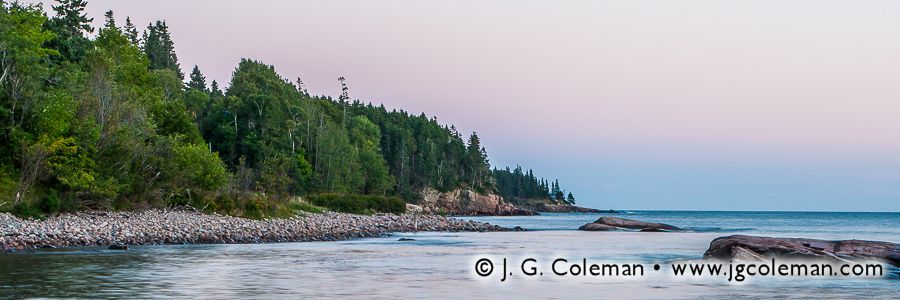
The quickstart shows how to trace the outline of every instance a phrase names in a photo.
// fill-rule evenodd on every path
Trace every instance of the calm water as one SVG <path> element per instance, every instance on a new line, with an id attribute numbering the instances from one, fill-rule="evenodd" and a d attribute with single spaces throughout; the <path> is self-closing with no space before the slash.
<path id="1" fill-rule="evenodd" d="M 673 278 L 664 266 L 662 271 L 645 270 L 646 276 L 638 278 L 587 278 L 563 277 L 511 278 L 502 284 L 497 276 L 479 278 L 473 272 L 475 260 L 484 257 L 497 261 L 497 271 L 503 258 L 514 262 L 532 256 L 548 266 L 558 256 L 574 261 L 586 258 L 593 262 L 661 264 L 675 260 L 698 259 L 714 237 L 733 234 L 747 234 L 835 239 L 865 239 L 900 242 L 900 213 L 702 212 L 667 212 L 641 211 L 619 215 L 628 218 L 661 222 L 693 229 L 687 233 L 583 232 L 572 229 L 598 218 L 600 214 L 547 214 L 536 217 L 482 217 L 473 219 L 509 226 L 522 226 L 535 231 L 512 233 L 420 233 L 398 234 L 393 237 L 336 242 L 247 245 L 207 245 L 135 247 L 126 252 L 82 248 L 0 256 L 0 297 L 159 298 L 276 298 L 280 297 L 395 298 L 471 298 L 504 299 L 515 297 L 570 299 L 574 298 L 703 298 L 736 296 L 765 299 L 778 298 L 896 298 L 900 293 L 900 280 L 895 268 L 887 278 L 851 279 L 775 278 L 753 278 L 740 284 L 731 284 L 720 278 Z M 415 238 L 413 242 L 396 241 L 401 237 Z"/>

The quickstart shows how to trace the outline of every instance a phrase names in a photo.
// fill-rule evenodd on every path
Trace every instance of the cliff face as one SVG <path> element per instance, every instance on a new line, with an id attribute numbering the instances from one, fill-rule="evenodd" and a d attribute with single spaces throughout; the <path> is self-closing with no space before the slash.
<path id="1" fill-rule="evenodd" d="M 425 188 L 420 193 L 421 201 L 418 205 L 424 213 L 440 213 L 442 212 L 453 215 L 532 215 L 537 214 L 530 210 L 519 208 L 505 201 L 501 196 L 494 194 L 480 194 L 470 189 L 458 189 L 446 192 L 441 192 L 432 188 Z"/>

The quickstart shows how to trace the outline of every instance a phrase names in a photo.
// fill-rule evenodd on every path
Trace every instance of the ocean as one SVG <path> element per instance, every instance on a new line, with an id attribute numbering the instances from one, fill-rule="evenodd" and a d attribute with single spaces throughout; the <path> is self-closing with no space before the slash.
<path id="1" fill-rule="evenodd" d="M 857 239 L 900 242 L 900 213 L 627 211 L 613 216 L 664 223 L 686 228 L 691 232 L 585 232 L 574 229 L 607 214 L 547 213 L 537 216 L 507 217 L 468 217 L 464 218 L 507 226 L 520 226 L 530 230 L 525 232 L 429 232 L 396 234 L 390 237 L 331 242 L 236 245 L 133 246 L 129 251 L 112 251 L 101 248 L 56 249 L 0 256 L 0 298 L 49 297 L 104 298 L 263 298 L 482 299 L 539 298 L 551 299 L 598 298 L 646 299 L 739 298 L 763 299 L 782 298 L 846 299 L 851 298 L 896 299 L 900 293 L 900 271 L 888 266 L 883 277 L 851 278 L 791 277 L 753 277 L 739 283 L 718 277 L 679 277 L 672 275 L 670 264 L 699 260 L 713 238 L 736 234 L 829 239 Z M 566 265 L 583 263 L 642 264 L 644 276 L 597 277 L 593 276 L 551 276 L 552 262 L 560 258 L 566 259 Z M 475 267 L 481 258 L 492 262 L 494 274 L 479 276 Z M 530 257 L 542 276 L 524 276 L 521 265 Z M 504 258 L 513 274 L 501 282 Z M 662 266 L 658 271 L 651 268 L 655 263 Z"/>

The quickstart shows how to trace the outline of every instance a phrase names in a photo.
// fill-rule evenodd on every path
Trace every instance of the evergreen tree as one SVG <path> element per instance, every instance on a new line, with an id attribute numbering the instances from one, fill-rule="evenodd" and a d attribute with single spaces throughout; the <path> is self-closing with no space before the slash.
<path id="1" fill-rule="evenodd" d="M 55 90 L 51 90 L 46 84 L 45 78 L 52 74 L 52 70 L 44 61 L 59 52 L 44 47 L 53 36 L 52 32 L 41 27 L 48 21 L 39 6 L 22 4 L 17 2 L 8 3 L 0 1 L 0 170 L 5 170 L 0 175 L 0 202 L 18 205 L 30 196 L 32 189 L 42 177 L 46 176 L 46 161 L 51 152 L 46 145 L 58 136 L 59 132 L 65 130 L 67 115 L 74 109 L 66 105 L 67 101 L 54 101 Z M 18 176 L 8 177 L 15 170 Z"/>
<path id="2" fill-rule="evenodd" d="M 533 205 L 535 200 L 540 203 L 547 200 L 558 201 L 557 194 L 563 194 L 557 180 L 549 185 L 546 179 L 536 177 L 530 168 L 527 172 L 523 171 L 521 166 L 516 166 L 516 168 L 511 170 L 510 168 L 500 169 L 494 169 L 492 173 L 496 183 L 496 192 L 512 203 L 524 205 Z M 561 201 L 565 203 L 570 203 L 567 201 Z"/>
<path id="3" fill-rule="evenodd" d="M 116 28 L 116 25 L 112 10 L 109 10 L 104 14 L 105 20 L 104 28 Z"/>
<path id="4" fill-rule="evenodd" d="M 196 65 L 185 84 L 166 23 L 157 20 L 144 31 L 141 46 L 129 17 L 121 29 L 117 27 L 111 10 L 105 14 L 106 22 L 93 40 L 88 38 L 91 20 L 84 13 L 84 0 L 62 0 L 53 8 L 57 15 L 49 20 L 38 6 L 0 1 L 0 164 L 0 199 L 15 206 L 35 204 L 51 196 L 66 199 L 75 208 L 114 208 L 192 205 L 229 213 L 285 200 L 292 196 L 327 192 L 398 196 L 414 203 L 423 189 L 434 188 L 440 191 L 468 188 L 484 193 L 495 192 L 513 201 L 536 199 L 543 201 L 562 198 L 558 182 L 551 183 L 520 166 L 492 170 L 480 138 L 473 132 L 467 139 L 452 125 L 438 123 L 437 118 L 350 99 L 343 79 L 339 97 L 311 96 L 299 79 L 294 84 L 278 74 L 272 66 L 244 58 L 233 72 L 229 88 L 223 92 L 215 80 L 207 87 L 206 78 Z M 575 202 L 570 192 L 567 201 Z"/>
<path id="5" fill-rule="evenodd" d="M 215 96 L 217 95 L 221 96 L 222 94 L 222 92 L 218 84 L 215 80 L 213 80 L 210 86 L 210 91 L 211 95 Z"/>
<path id="6" fill-rule="evenodd" d="M 206 79 L 204 75 L 201 72 L 198 66 L 195 65 L 190 75 L 190 80 L 188 84 L 188 88 L 195 89 L 195 90 L 207 92 Z"/>
<path id="7" fill-rule="evenodd" d="M 137 46 L 139 43 L 139 39 L 137 30 L 133 23 L 131 22 L 130 17 L 126 17 L 125 25 L 123 30 L 124 34 L 128 37 L 132 44 Z"/>
<path id="8" fill-rule="evenodd" d="M 386 163 L 379 150 L 381 136 L 380 129 L 365 116 L 356 116 L 351 121 L 351 127 L 350 131 L 351 139 L 355 145 L 357 150 L 363 177 L 363 184 L 361 189 L 356 192 L 366 194 L 378 194 L 385 195 L 393 185 L 393 180 L 389 174 Z"/>
<path id="9" fill-rule="evenodd" d="M 555 180 L 553 184 L 553 189 L 552 191 L 553 199 L 560 202 L 564 200 L 564 193 L 561 189 L 559 185 L 558 180 Z"/>
<path id="10" fill-rule="evenodd" d="M 490 166 L 486 154 L 485 149 L 481 146 L 479 137 L 473 132 L 470 136 L 466 150 L 467 158 L 465 166 L 469 185 L 475 189 L 475 190 L 484 192 L 487 189 L 492 189 L 488 177 L 490 173 Z"/>
<path id="11" fill-rule="evenodd" d="M 51 6 L 56 15 L 45 24 L 46 29 L 54 33 L 54 38 L 47 42 L 46 47 L 58 51 L 60 55 L 55 57 L 56 62 L 66 61 L 79 62 L 84 56 L 86 52 L 90 47 L 90 40 L 86 37 L 88 33 L 92 33 L 93 29 L 90 25 L 94 18 L 88 18 L 84 10 L 87 3 L 83 0 L 57 0 L 58 4 Z"/>
<path id="12" fill-rule="evenodd" d="M 174 45 L 168 30 L 168 27 L 164 21 L 157 21 L 153 24 L 150 24 L 143 34 L 143 49 L 147 56 L 150 62 L 150 69 L 167 69 L 173 71 L 180 78 L 184 77 L 182 72 L 175 52 Z"/>

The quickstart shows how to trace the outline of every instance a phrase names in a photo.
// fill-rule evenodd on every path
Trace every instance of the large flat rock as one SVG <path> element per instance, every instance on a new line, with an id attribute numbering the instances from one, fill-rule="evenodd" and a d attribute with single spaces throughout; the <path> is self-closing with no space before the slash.
<path id="1" fill-rule="evenodd" d="M 683 229 L 678 227 L 666 224 L 660 223 L 647 222 L 635 220 L 614 217 L 604 216 L 592 223 L 585 224 L 579 228 L 580 230 L 595 231 L 606 231 L 626 229 L 631 230 L 637 230 L 649 232 L 670 231 L 678 231 Z"/>
<path id="2" fill-rule="evenodd" d="M 578 228 L 579 230 L 592 231 L 612 231 L 619 230 L 620 228 L 608 225 L 597 223 L 588 223 Z"/>
<path id="3" fill-rule="evenodd" d="M 740 235 L 733 235 L 714 239 L 704 254 L 704 258 L 750 258 L 773 257 L 817 258 L 844 259 L 872 259 L 882 261 L 900 267 L 900 245 L 888 242 L 857 240 L 844 240 L 834 241 L 797 238 L 780 238 Z"/>

